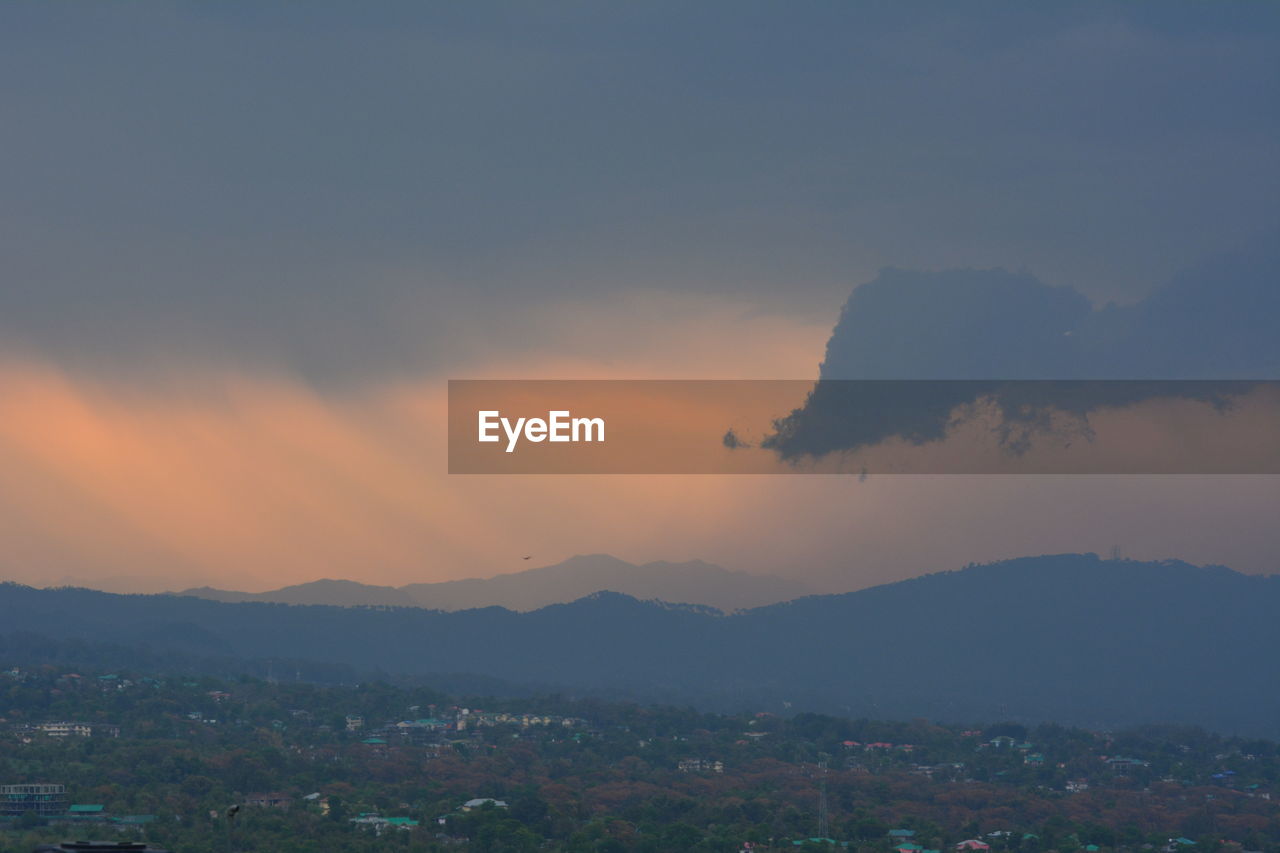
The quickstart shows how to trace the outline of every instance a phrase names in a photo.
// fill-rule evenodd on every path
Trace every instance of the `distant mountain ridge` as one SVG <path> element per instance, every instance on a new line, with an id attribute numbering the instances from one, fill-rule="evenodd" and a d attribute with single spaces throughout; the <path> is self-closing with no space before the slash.
<path id="1" fill-rule="evenodd" d="M 347 580 L 322 579 L 259 593 L 253 593 L 219 589 L 206 586 L 184 590 L 176 595 L 197 597 L 227 603 L 264 602 L 300 605 L 363 606 L 399 606 L 414 607 L 419 606 L 412 598 L 398 588 L 383 586 L 369 585 Z"/>
<path id="2" fill-rule="evenodd" d="M 841 595 L 818 595 L 730 614 L 702 607 L 672 606 L 607 592 L 521 614 L 498 607 L 452 612 L 407 608 L 355 608 L 219 602 L 169 595 L 116 595 L 81 589 L 40 589 L 0 584 L 0 658 L 34 646 L 35 635 L 56 643 L 102 644 L 219 659 L 315 661 L 329 667 L 428 678 L 459 674 L 502 682 L 725 709 L 829 712 L 880 719 L 921 717 L 943 721 L 1048 720 L 1100 729 L 1149 722 L 1192 724 L 1242 734 L 1280 738 L 1280 576 L 1255 576 L 1174 561 L 1144 562 L 1070 554 L 1025 558 L 945 572 Z"/>
<path id="3" fill-rule="evenodd" d="M 490 578 L 414 584 L 398 587 L 368 585 L 346 580 L 320 580 L 260 593 L 249 593 L 198 587 L 177 594 L 225 602 L 266 602 L 290 604 L 323 604 L 339 606 L 402 606 L 452 611 L 498 606 L 517 611 L 530 611 L 553 604 L 573 601 L 599 591 L 617 592 L 640 599 L 705 605 L 728 611 L 749 608 L 793 599 L 813 592 L 802 583 L 784 578 L 733 571 L 698 560 L 679 563 L 659 561 L 636 565 L 606 554 L 576 556 L 560 563 Z"/>

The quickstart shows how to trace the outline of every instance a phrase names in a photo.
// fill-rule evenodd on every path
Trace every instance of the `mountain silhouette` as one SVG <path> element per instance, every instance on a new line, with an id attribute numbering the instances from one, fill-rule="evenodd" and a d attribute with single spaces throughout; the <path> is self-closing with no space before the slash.
<path id="1" fill-rule="evenodd" d="M 943 721 L 1050 720 L 1099 728 L 1150 722 L 1197 724 L 1223 731 L 1274 737 L 1280 734 L 1280 619 L 1280 579 L 1176 562 L 1143 562 L 1070 554 L 1024 558 L 931 575 L 842 595 L 813 596 L 727 615 L 708 607 L 666 604 L 608 592 L 522 614 L 498 607 L 449 612 L 410 608 L 352 608 L 216 602 L 189 597 L 118 595 L 78 589 L 35 589 L 12 584 L 0 585 L 0 622 L 5 631 L 147 649 L 161 643 L 174 653 L 258 660 L 279 658 L 423 677 L 457 672 L 519 684 L 552 685 L 571 692 L 605 692 L 649 701 L 690 702 L 712 709 L 815 710 L 878 718 L 924 717 Z"/>
<path id="2" fill-rule="evenodd" d="M 186 590 L 178 594 L 226 602 L 258 601 L 291 604 L 325 604 L 339 606 L 415 606 L 448 611 L 494 606 L 523 611 L 574 600 L 604 590 L 619 592 L 639 598 L 702 604 L 725 610 L 735 610 L 793 599 L 811 592 L 803 583 L 787 579 L 732 571 L 699 560 L 677 563 L 662 561 L 636 565 L 606 554 L 576 556 L 557 564 L 489 578 L 413 584 L 400 587 L 374 586 L 343 580 L 320 580 L 260 593 L 237 592 L 203 587 Z"/>

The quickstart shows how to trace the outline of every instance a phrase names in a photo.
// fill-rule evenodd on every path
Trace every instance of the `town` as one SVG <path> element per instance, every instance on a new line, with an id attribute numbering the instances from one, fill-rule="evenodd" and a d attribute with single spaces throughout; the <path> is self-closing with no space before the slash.
<path id="1" fill-rule="evenodd" d="M 459 700 L 422 686 L 379 683 L 327 687 L 301 682 L 84 671 L 49 665 L 0 671 L 0 851 L 18 853 L 67 838 L 101 837 L 151 843 L 176 853 L 236 850 L 524 850 L 607 851 L 845 849 L 876 853 L 1099 851 L 1280 851 L 1280 748 L 1273 742 L 1222 737 L 1191 728 L 1102 732 L 1009 722 L 977 726 L 844 719 L 811 714 L 784 717 L 762 712 L 728 715 L 565 697 Z"/>

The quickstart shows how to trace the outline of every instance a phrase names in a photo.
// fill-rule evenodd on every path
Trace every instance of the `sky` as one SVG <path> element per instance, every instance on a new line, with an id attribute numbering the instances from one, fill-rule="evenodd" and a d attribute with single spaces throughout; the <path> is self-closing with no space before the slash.
<path id="1" fill-rule="evenodd" d="M 463 477 L 446 474 L 444 393 L 447 378 L 816 378 L 845 301 L 887 267 L 921 271 L 1005 267 L 1103 305 L 1137 305 L 1190 270 L 1229 270 L 1280 230 L 1280 7 L 1253 3 L 492 3 L 108 4 L 12 3 L 0 8 L 0 107 L 5 117 L 0 206 L 0 576 L 35 584 L 74 582 L 120 589 L 267 588 L 328 576 L 392 584 L 488 575 L 599 551 L 636 561 L 698 558 L 841 591 L 977 561 L 1045 552 L 1097 550 L 1275 571 L 1280 562 L 1275 478 L 1199 478 Z M 899 299 L 877 369 L 890 371 L 928 349 L 929 295 Z"/>

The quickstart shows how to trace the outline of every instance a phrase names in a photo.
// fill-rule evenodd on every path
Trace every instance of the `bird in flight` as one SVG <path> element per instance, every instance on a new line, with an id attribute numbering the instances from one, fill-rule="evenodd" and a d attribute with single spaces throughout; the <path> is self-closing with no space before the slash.
<path id="1" fill-rule="evenodd" d="M 527 561 L 531 559 L 531 555 L 527 555 L 522 557 L 523 560 Z"/>

